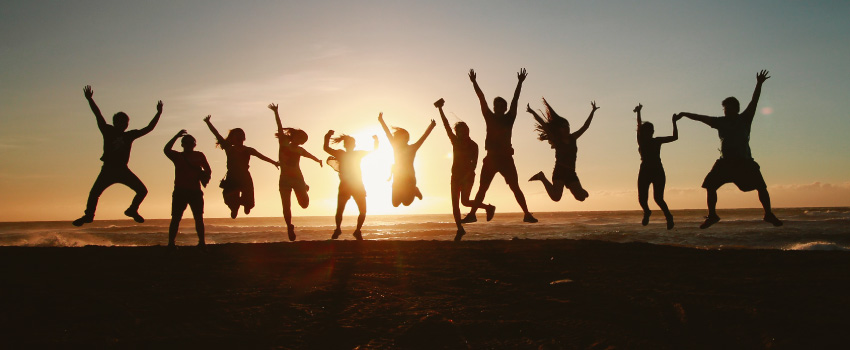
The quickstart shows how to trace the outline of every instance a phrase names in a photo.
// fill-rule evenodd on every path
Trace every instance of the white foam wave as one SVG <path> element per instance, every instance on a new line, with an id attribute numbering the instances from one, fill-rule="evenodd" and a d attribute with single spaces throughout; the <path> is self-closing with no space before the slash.
<path id="1" fill-rule="evenodd" d="M 816 241 L 815 242 L 799 243 L 794 244 L 784 249 L 785 250 L 798 250 L 821 251 L 846 251 L 850 250 L 850 248 L 843 246 L 837 244 L 832 242 Z"/>

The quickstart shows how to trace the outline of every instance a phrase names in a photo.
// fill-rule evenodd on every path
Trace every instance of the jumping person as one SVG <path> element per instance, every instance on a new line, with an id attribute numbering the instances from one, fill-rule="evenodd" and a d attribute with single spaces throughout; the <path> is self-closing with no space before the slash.
<path id="1" fill-rule="evenodd" d="M 323 162 L 301 147 L 308 139 L 307 133 L 300 129 L 290 128 L 283 128 L 278 111 L 278 105 L 271 104 L 267 107 L 274 112 L 277 126 L 277 136 L 279 144 L 279 162 L 280 166 L 279 189 L 283 210 L 283 214 L 287 227 L 288 239 L 293 242 L 296 238 L 291 212 L 291 195 L 294 190 L 299 205 L 303 208 L 307 208 L 309 204 L 309 198 L 308 193 L 309 187 L 306 183 L 300 168 L 300 160 L 302 156 L 314 160 L 321 166 Z"/>
<path id="2" fill-rule="evenodd" d="M 721 155 L 705 178 L 702 187 L 706 189 L 707 195 L 708 215 L 700 228 L 705 229 L 718 222 L 721 218 L 716 214 L 717 189 L 723 185 L 730 182 L 734 183 L 740 190 L 745 192 L 757 190 L 759 199 L 764 209 L 764 216 L 763 220 L 776 226 L 784 224 L 774 214 L 771 209 L 770 199 L 766 184 L 760 171 L 760 167 L 752 157 L 749 142 L 751 127 L 755 114 L 763 83 L 770 78 L 768 70 L 763 70 L 756 74 L 757 83 L 751 100 L 745 110 L 739 114 L 740 104 L 736 98 L 728 97 L 721 102 L 724 112 L 724 117 L 712 117 L 684 112 L 679 115 L 704 123 L 717 130 L 721 143 Z"/>
<path id="3" fill-rule="evenodd" d="M 589 127 L 597 108 L 595 101 L 591 102 L 592 109 L 587 119 L 582 127 L 574 133 L 570 133 L 569 122 L 554 111 L 545 99 L 542 100 L 546 108 L 545 119 L 532 110 L 529 104 L 526 111 L 531 114 L 537 123 L 536 128 L 539 140 L 548 142 L 555 151 L 555 163 L 551 184 L 542 171 L 532 176 L 528 181 L 541 181 L 552 201 L 559 201 L 562 197 L 564 187 L 568 188 L 576 200 L 583 201 L 589 196 L 588 192 L 583 188 L 576 173 L 577 145 L 576 141 Z"/>
<path id="4" fill-rule="evenodd" d="M 468 74 L 480 103 L 481 110 L 486 124 L 486 131 L 485 148 L 487 152 L 484 158 L 481 172 L 479 189 L 475 197 L 474 203 L 482 203 L 489 187 L 496 173 L 500 173 L 508 184 L 524 214 L 523 222 L 534 223 L 538 221 L 528 210 L 525 198 L 519 186 L 517 171 L 513 157 L 514 151 L 511 144 L 512 130 L 516 118 L 518 101 L 522 85 L 527 76 L 527 71 L 523 68 L 517 75 L 518 82 L 509 108 L 504 98 L 495 97 L 493 104 L 493 112 L 489 109 L 486 99 L 477 82 L 475 70 L 471 69 Z M 479 206 L 473 206 L 462 222 L 467 223 L 477 221 L 475 214 Z"/>
<path id="5" fill-rule="evenodd" d="M 443 111 L 444 100 L 440 99 L 434 104 L 438 109 L 445 129 L 453 148 L 453 160 L 451 174 L 451 195 L 453 215 L 457 228 L 455 241 L 460 241 L 466 233 L 461 223 L 459 202 L 468 207 L 481 207 L 485 209 L 488 222 L 493 218 L 496 207 L 488 204 L 479 204 L 469 200 L 475 178 L 475 173 L 478 157 L 478 145 L 470 138 L 468 125 L 464 122 L 459 122 L 454 125 L 454 133 Z"/>
<path id="6" fill-rule="evenodd" d="M 103 137 L 103 154 L 101 158 L 103 166 L 90 191 L 88 198 L 84 215 L 71 223 L 76 227 L 93 221 L 99 198 L 106 188 L 117 183 L 124 184 L 133 190 L 135 194 L 130 206 L 124 211 L 125 215 L 132 218 L 139 223 L 144 222 L 144 218 L 138 213 L 139 206 L 148 192 L 146 187 L 142 182 L 128 167 L 129 158 L 133 141 L 151 132 L 158 122 L 162 113 L 163 102 L 159 100 L 156 107 L 157 111 L 154 117 L 146 127 L 136 130 L 126 130 L 129 124 L 129 116 L 123 112 L 118 112 L 113 115 L 113 125 L 108 124 L 93 99 L 93 90 L 88 84 L 84 89 L 84 94 L 96 119 L 97 125 Z"/>
<path id="7" fill-rule="evenodd" d="M 668 230 L 674 227 L 673 217 L 664 199 L 664 190 L 666 182 L 666 177 L 660 156 L 661 145 L 678 140 L 678 132 L 677 121 L 682 117 L 674 114 L 672 118 L 673 130 L 673 135 L 665 137 L 654 137 L 654 127 L 652 123 L 642 121 L 641 116 L 642 105 L 640 104 L 632 110 L 637 114 L 637 135 L 638 149 L 641 157 L 641 161 L 638 179 L 638 195 L 639 203 L 643 211 L 642 226 L 648 225 L 651 212 L 648 206 L 648 196 L 649 186 L 653 185 L 653 196 L 656 203 L 661 209 L 665 216 Z"/>
<path id="8" fill-rule="evenodd" d="M 180 221 L 187 206 L 191 209 L 198 238 L 198 247 L 205 248 L 205 231 L 203 217 L 204 203 L 202 185 L 206 188 L 211 176 L 211 169 L 204 154 L 193 150 L 196 146 L 196 139 L 185 131 L 181 130 L 167 142 L 163 150 L 166 156 L 175 164 L 175 174 L 174 187 L 172 198 L 171 221 L 169 227 L 168 248 L 174 249 Z M 177 139 L 182 137 L 181 144 L 183 151 L 179 152 L 172 149 Z"/>
<path id="9" fill-rule="evenodd" d="M 394 127 L 395 132 L 391 133 L 383 119 L 382 113 L 379 113 L 378 119 L 393 149 L 395 162 L 392 167 L 392 203 L 395 208 L 401 204 L 408 206 L 413 202 L 414 198 L 422 199 L 422 193 L 416 185 L 415 171 L 413 164 L 416 153 L 437 123 L 432 119 L 428 127 L 419 140 L 412 144 L 408 144 L 410 136 L 406 129 Z"/>
<path id="10" fill-rule="evenodd" d="M 231 218 L 236 219 L 240 205 L 244 207 L 244 212 L 247 216 L 255 205 L 253 181 L 249 171 L 249 160 L 252 155 L 278 167 L 279 163 L 261 154 L 253 148 L 243 145 L 246 139 L 245 132 L 240 128 L 231 129 L 226 138 L 222 137 L 211 122 L 211 116 L 209 115 L 203 119 L 217 140 L 217 145 L 225 151 L 227 158 L 227 172 L 220 185 L 225 203 L 230 209 Z"/>
<path id="11" fill-rule="evenodd" d="M 362 240 L 361 228 L 365 220 L 366 212 L 366 193 L 362 178 L 361 162 L 363 157 L 377 149 L 379 144 L 377 136 L 373 136 L 374 142 L 374 147 L 373 151 L 355 151 L 356 141 L 353 137 L 343 134 L 333 139 L 334 143 L 343 143 L 344 150 L 331 149 L 329 144 L 334 133 L 334 130 L 329 130 L 324 138 L 323 148 L 338 164 L 338 168 L 334 167 L 339 173 L 340 182 L 338 196 L 338 200 L 335 217 L 336 226 L 331 239 L 337 239 L 341 233 L 342 214 L 349 199 L 353 197 L 359 209 L 359 215 L 357 219 L 357 225 L 353 235 L 357 240 Z M 334 165 L 330 163 L 331 159 L 329 159 L 329 165 Z"/>

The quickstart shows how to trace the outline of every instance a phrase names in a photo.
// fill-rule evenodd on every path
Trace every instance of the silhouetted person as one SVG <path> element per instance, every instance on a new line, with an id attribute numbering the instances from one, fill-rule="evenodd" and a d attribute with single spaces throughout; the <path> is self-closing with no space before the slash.
<path id="1" fill-rule="evenodd" d="M 488 222 L 494 216 L 495 207 L 491 205 L 476 203 L 469 199 L 475 179 L 475 170 L 478 158 L 478 145 L 469 137 L 469 129 L 466 123 L 460 122 L 455 124 L 454 133 L 443 111 L 444 99 L 439 99 L 434 105 L 438 108 L 444 127 L 453 147 L 453 159 L 451 179 L 451 195 L 453 215 L 457 228 L 457 233 L 454 241 L 460 241 L 465 232 L 461 222 L 459 202 L 468 207 L 481 207 L 485 209 Z"/>
<path id="2" fill-rule="evenodd" d="M 660 156 L 661 145 L 678 139 L 677 121 L 682 117 L 674 114 L 672 118 L 673 130 L 673 135 L 666 137 L 654 137 L 654 127 L 652 123 L 642 121 L 641 116 L 642 105 L 640 104 L 632 110 L 637 114 L 637 139 L 641 161 L 638 179 L 638 195 L 639 203 L 643 211 L 642 225 L 648 225 L 651 212 L 648 206 L 648 196 L 649 186 L 653 185 L 653 194 L 655 202 L 661 209 L 665 216 L 668 230 L 674 227 L 673 217 L 664 199 L 664 190 L 666 182 L 666 177 Z"/>
<path id="3" fill-rule="evenodd" d="M 141 223 L 145 220 L 138 212 L 139 206 L 148 193 L 146 187 L 142 182 L 128 167 L 128 163 L 132 145 L 134 140 L 147 134 L 154 129 L 162 113 L 163 101 L 158 101 L 156 114 L 147 126 L 138 130 L 126 130 L 129 124 L 129 116 L 123 112 L 119 112 L 113 115 L 113 125 L 108 124 L 93 99 L 93 90 L 88 84 L 84 89 L 84 94 L 96 118 L 97 124 L 103 138 L 103 154 L 101 158 L 103 165 L 101 170 L 90 191 L 84 215 L 71 223 L 77 227 L 93 221 L 98 201 L 100 196 L 106 188 L 117 183 L 123 184 L 131 188 L 136 193 L 129 207 L 125 210 L 124 214 L 132 218 L 137 222 Z"/>
<path id="4" fill-rule="evenodd" d="M 338 163 L 338 169 L 335 165 L 334 167 L 339 173 L 340 183 L 339 187 L 337 207 L 335 217 L 336 227 L 331 239 L 337 239 L 341 233 L 342 214 L 349 199 L 354 198 L 359 210 L 359 215 L 357 219 L 357 225 L 353 235 L 357 240 L 362 240 L 361 228 L 365 220 L 366 212 L 366 191 L 362 180 L 361 159 L 373 151 L 359 151 L 354 150 L 356 146 L 356 140 L 352 137 L 344 134 L 333 139 L 334 143 L 343 143 L 344 150 L 331 149 L 329 144 L 334 131 L 330 129 L 324 137 L 323 149 L 333 157 Z M 377 136 L 373 136 L 374 142 L 374 152 L 378 147 L 379 142 Z M 333 166 L 330 158 L 328 163 Z"/>
<path id="5" fill-rule="evenodd" d="M 422 199 L 422 193 L 416 185 L 415 171 L 413 164 L 416 153 L 437 123 L 433 119 L 419 140 L 412 144 L 408 144 L 410 136 L 406 129 L 394 127 L 395 132 L 391 133 L 382 117 L 382 113 L 379 113 L 378 119 L 394 151 L 394 162 L 391 176 L 393 180 L 392 189 L 392 203 L 395 208 L 401 204 L 408 206 L 413 202 L 414 198 Z"/>
<path id="6" fill-rule="evenodd" d="M 296 238 L 291 212 L 291 195 L 294 190 L 299 205 L 303 208 L 307 208 L 309 204 L 309 198 L 308 193 L 309 187 L 306 183 L 300 168 L 300 160 L 302 156 L 314 160 L 321 166 L 323 162 L 301 147 L 308 139 L 307 133 L 300 129 L 290 128 L 283 128 L 278 111 L 278 105 L 271 104 L 267 107 L 274 112 L 277 126 L 277 136 L 279 144 L 279 160 L 280 166 L 279 189 L 283 210 L 283 215 L 287 225 L 288 239 L 293 242 Z"/>
<path id="7" fill-rule="evenodd" d="M 198 237 L 198 247 L 205 247 L 205 232 L 203 218 L 204 202 L 202 184 L 205 188 L 211 178 L 211 169 L 204 154 L 193 150 L 196 146 L 196 139 L 192 136 L 187 134 L 186 130 L 181 130 L 167 142 L 163 150 L 166 156 L 175 164 L 175 174 L 174 187 L 172 198 L 171 220 L 169 228 L 168 248 L 175 248 L 175 241 L 181 219 L 187 206 L 189 206 L 193 216 Z M 180 136 L 183 151 L 179 152 L 172 149 L 176 141 Z"/>
<path id="8" fill-rule="evenodd" d="M 236 219 L 240 205 L 244 207 L 244 212 L 247 216 L 255 205 L 253 181 L 249 171 L 249 162 L 251 155 L 279 167 L 279 163 L 261 154 L 253 148 L 243 145 L 246 138 L 244 131 L 240 128 L 231 129 L 226 138 L 222 137 L 210 121 L 211 116 L 209 115 L 203 119 L 217 140 L 217 145 L 225 151 L 227 160 L 227 173 L 219 185 L 222 189 L 224 202 L 230 209 L 231 218 Z"/>
<path id="9" fill-rule="evenodd" d="M 514 95 L 509 108 L 506 101 L 500 97 L 495 98 L 493 104 L 493 112 L 489 109 L 486 99 L 477 82 L 474 70 L 470 69 L 469 76 L 479 100 L 481 109 L 486 125 L 486 133 L 485 146 L 486 154 L 483 160 L 479 188 L 474 201 L 476 203 L 482 203 L 488 189 L 496 173 L 501 174 L 514 194 L 516 200 L 524 213 L 524 222 L 534 223 L 538 221 L 528 210 L 525 198 L 519 186 L 517 172 L 513 157 L 514 152 L 511 141 L 513 125 L 516 119 L 518 101 L 522 85 L 527 76 L 527 71 L 523 68 L 517 75 L 518 81 Z M 470 213 L 461 221 L 465 223 L 477 221 L 475 214 L 478 208 L 477 206 L 472 206 Z"/>
<path id="10" fill-rule="evenodd" d="M 706 229 L 721 219 L 716 213 L 717 189 L 727 183 L 732 182 L 741 190 L 745 192 L 757 190 L 759 199 L 764 209 L 764 221 L 780 227 L 783 223 L 772 213 L 768 191 L 759 166 L 752 157 L 749 142 L 751 127 L 763 83 L 769 78 L 768 71 L 762 70 L 757 75 L 757 82 L 752 99 L 744 111 L 739 114 L 740 108 L 739 101 L 733 97 L 728 97 L 721 102 L 725 112 L 723 117 L 712 117 L 684 112 L 680 113 L 681 116 L 702 122 L 711 127 L 717 129 L 721 142 L 721 155 L 705 178 L 702 186 L 707 192 L 707 202 L 709 213 L 705 221 L 699 228 Z"/>
<path id="11" fill-rule="evenodd" d="M 588 192 L 583 188 L 576 173 L 577 145 L 576 141 L 589 128 L 595 112 L 600 107 L 596 107 L 595 101 L 591 102 L 592 110 L 583 126 L 575 132 L 571 134 L 569 123 L 566 119 L 559 116 L 551 107 L 545 99 L 542 100 L 546 108 L 546 120 L 536 113 L 527 104 L 527 111 L 533 116 L 537 123 L 536 128 L 539 140 L 549 142 L 551 148 L 555 149 L 555 163 L 551 184 L 542 171 L 532 176 L 528 181 L 541 181 L 552 201 L 559 201 L 562 197 L 564 187 L 568 188 L 576 200 L 583 201 L 589 196 Z"/>

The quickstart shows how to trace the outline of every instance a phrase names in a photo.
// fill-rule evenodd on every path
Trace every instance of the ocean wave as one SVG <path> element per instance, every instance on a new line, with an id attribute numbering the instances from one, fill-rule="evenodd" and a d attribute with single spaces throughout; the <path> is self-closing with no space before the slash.
<path id="1" fill-rule="evenodd" d="M 842 246 L 836 243 L 830 242 L 818 241 L 814 241 L 816 242 L 798 243 L 794 244 L 784 249 L 785 250 L 796 250 L 819 251 L 846 251 L 850 250 L 850 247 Z"/>

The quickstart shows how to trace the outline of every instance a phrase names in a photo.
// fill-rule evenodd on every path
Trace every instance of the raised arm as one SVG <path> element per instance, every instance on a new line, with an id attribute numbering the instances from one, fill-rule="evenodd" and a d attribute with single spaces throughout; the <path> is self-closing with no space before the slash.
<path id="1" fill-rule="evenodd" d="M 156 109 L 157 107 L 157 112 L 153 118 L 146 127 L 140 129 L 141 135 L 142 136 L 152 131 L 158 122 L 162 113 L 163 105 L 162 101 L 160 100 L 157 104 Z"/>
<path id="2" fill-rule="evenodd" d="M 283 129 L 281 120 L 279 116 L 278 107 L 278 105 L 272 103 L 268 105 L 268 108 L 272 110 L 274 112 L 276 124 L 277 124 L 278 134 L 281 135 L 283 134 Z"/>
<path id="3" fill-rule="evenodd" d="M 421 146 L 432 131 L 436 124 L 435 120 L 432 119 L 429 125 L 426 130 L 420 138 L 414 145 L 415 149 L 417 149 Z"/>
<path id="4" fill-rule="evenodd" d="M 518 82 L 515 91 L 509 110 L 508 114 L 515 116 L 517 112 L 517 106 L 521 90 L 522 84 L 528 75 L 525 68 L 522 68 L 520 72 L 517 73 Z"/>
<path id="5" fill-rule="evenodd" d="M 680 118 L 681 120 L 681 116 L 677 114 L 673 114 L 672 119 L 673 128 L 673 132 L 672 136 L 664 137 L 658 137 L 655 139 L 661 143 L 666 143 L 676 141 L 678 138 L 678 130 L 677 123 Z"/>
<path id="6" fill-rule="evenodd" d="M 749 112 L 754 115 L 754 111 L 758 103 L 760 96 L 762 86 L 765 81 L 770 78 L 768 70 L 761 70 L 757 75 L 757 83 L 753 93 L 752 99 L 744 111 Z"/>
<path id="7" fill-rule="evenodd" d="M 229 144 L 221 135 L 213 125 L 211 122 L 211 115 L 209 115 L 203 119 L 206 124 L 215 137 L 218 143 L 222 148 L 230 146 L 229 145 Z"/>
<path id="8" fill-rule="evenodd" d="M 393 141 L 393 136 L 383 119 L 382 114 L 382 112 L 380 112 L 378 117 L 378 121 L 379 121 L 387 137 L 392 144 Z"/>
<path id="9" fill-rule="evenodd" d="M 477 76 L 473 69 L 470 70 L 468 74 L 470 79 L 473 84 L 474 90 L 479 100 L 481 110 L 486 119 L 491 113 L 492 113 L 489 108 L 485 97 L 477 82 Z"/>
<path id="10" fill-rule="evenodd" d="M 641 113 L 642 108 L 642 104 L 638 103 L 640 104 L 633 109 L 633 110 L 637 115 L 637 134 L 638 140 L 640 137 L 640 131 L 642 122 Z"/>
<path id="11" fill-rule="evenodd" d="M 527 109 L 526 111 L 531 114 L 532 114 L 533 117 L 541 126 L 546 125 L 547 122 L 532 109 L 531 110 L 530 104 L 527 104 Z"/>
<path id="12" fill-rule="evenodd" d="M 437 107 L 441 117 L 441 119 L 444 127 L 448 137 L 453 144 L 456 140 L 456 136 L 452 130 L 448 120 L 444 113 L 442 108 L 444 104 L 444 100 L 442 98 L 433 104 Z"/>
<path id="13" fill-rule="evenodd" d="M 334 133 L 334 131 L 333 130 L 329 130 L 324 137 L 323 148 L 324 151 L 333 156 L 337 157 L 339 152 L 340 151 L 330 148 L 330 147 L 329 143 L 331 138 Z"/>
<path id="14" fill-rule="evenodd" d="M 98 127 L 102 132 L 109 125 L 106 121 L 98 107 L 93 99 L 93 88 L 89 85 L 84 86 L 84 95 L 86 98 L 92 111 L 96 118 Z"/>
<path id="15" fill-rule="evenodd" d="M 258 152 L 256 149 L 250 148 L 250 154 L 277 167 L 281 166 L 280 165 L 280 163 L 269 158 Z"/>
<path id="16" fill-rule="evenodd" d="M 577 139 L 578 138 L 588 129 L 590 125 L 594 115 L 595 111 L 601 107 L 596 107 L 595 101 L 591 101 L 592 106 L 592 110 L 586 121 L 582 127 L 577 131 L 572 134 L 573 137 Z"/>
<path id="17" fill-rule="evenodd" d="M 168 141 L 164 147 L 163 151 L 166 155 L 171 151 L 173 150 L 173 147 L 177 139 L 182 136 L 188 133 L 187 132 L 184 128 L 183 130 L 181 130 Z"/>
<path id="18" fill-rule="evenodd" d="M 379 140 L 376 134 L 372 136 L 373 140 L 373 150 L 371 151 L 376 151 L 379 147 Z"/>

